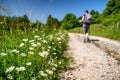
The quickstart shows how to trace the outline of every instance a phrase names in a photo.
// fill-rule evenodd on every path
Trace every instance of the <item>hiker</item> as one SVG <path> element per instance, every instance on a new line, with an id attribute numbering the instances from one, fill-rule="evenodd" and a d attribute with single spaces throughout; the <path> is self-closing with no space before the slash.
<path id="1" fill-rule="evenodd" d="M 90 42 L 89 35 L 88 36 L 88 31 L 90 27 L 91 21 L 91 15 L 90 15 L 88 10 L 86 10 L 84 15 L 83 15 L 81 20 L 79 21 L 82 22 L 83 22 L 83 27 L 84 39 L 84 43 L 89 42 Z"/>

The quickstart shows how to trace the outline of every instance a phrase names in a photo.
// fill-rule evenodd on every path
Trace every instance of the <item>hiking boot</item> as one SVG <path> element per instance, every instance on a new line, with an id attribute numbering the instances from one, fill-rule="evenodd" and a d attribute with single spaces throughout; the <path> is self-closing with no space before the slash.
<path id="1" fill-rule="evenodd" d="M 85 38 L 83 42 L 86 43 L 86 39 Z"/>
<path id="2" fill-rule="evenodd" d="M 87 42 L 90 43 L 91 42 L 89 38 L 87 38 Z"/>

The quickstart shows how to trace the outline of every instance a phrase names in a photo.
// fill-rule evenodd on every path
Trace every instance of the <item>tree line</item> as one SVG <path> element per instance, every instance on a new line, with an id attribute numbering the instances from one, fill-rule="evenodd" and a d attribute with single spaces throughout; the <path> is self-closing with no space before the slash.
<path id="1" fill-rule="evenodd" d="M 81 17 L 77 18 L 73 13 L 67 13 L 63 19 L 64 20 L 60 21 L 56 18 L 52 17 L 52 15 L 49 15 L 45 24 L 41 23 L 39 20 L 35 20 L 37 21 L 33 23 L 32 21 L 31 23 L 27 15 L 26 14 L 22 16 L 17 17 L 17 16 L 12 17 L 8 16 L 4 16 L 0 15 L 0 22 L 1 30 L 10 30 L 14 28 L 14 30 L 19 29 L 26 31 L 26 30 L 30 30 L 32 28 L 36 28 L 40 29 L 40 28 L 55 29 L 59 29 L 59 28 L 68 30 L 69 29 L 82 26 L 81 22 L 80 24 L 79 21 Z M 92 10 L 91 13 L 93 15 L 95 16 L 93 17 L 98 17 L 99 13 L 96 11 Z M 96 23 L 100 21 L 98 20 L 97 20 L 93 18 L 94 19 L 93 22 L 94 23 Z"/>
<path id="2" fill-rule="evenodd" d="M 22 16 L 17 17 L 13 16 L 15 17 L 4 16 L 0 15 L 0 23 L 1 29 L 3 29 L 10 30 L 14 28 L 15 29 L 20 29 L 26 31 L 26 30 L 30 30 L 31 28 L 35 28 L 42 29 L 40 28 L 49 29 L 56 29 L 60 28 L 68 30 L 69 29 L 77 27 L 81 27 L 82 25 L 82 23 L 79 23 L 79 21 L 82 17 L 81 15 L 78 19 L 75 15 L 76 14 L 71 13 L 67 13 L 64 17 L 62 21 L 60 21 L 56 18 L 52 17 L 52 15 L 49 15 L 45 24 L 42 23 L 38 20 L 37 19 L 35 23 L 30 22 L 30 21 L 27 15 L 26 14 Z M 103 12 L 103 13 L 100 14 L 98 11 L 92 10 L 91 9 L 90 13 L 92 16 L 92 24 L 101 24 L 107 26 L 115 25 L 115 24 L 120 22 L 120 0 L 109 0 L 107 4 L 106 3 L 106 7 Z"/>
<path id="3" fill-rule="evenodd" d="M 106 7 L 103 11 L 102 13 L 97 12 L 99 11 L 91 10 L 90 13 L 92 16 L 92 24 L 102 24 L 104 26 L 115 26 L 117 24 L 120 24 L 120 0 L 109 0 L 106 5 Z M 82 27 L 82 23 L 79 23 L 79 21 L 82 17 L 81 15 L 78 19 L 75 15 L 76 14 L 71 13 L 67 13 L 64 17 L 62 21 L 59 22 L 57 19 L 56 22 L 58 23 L 59 27 L 63 28 L 64 29 L 68 29 L 66 30 L 76 27 Z M 51 20 L 53 19 L 49 19 L 49 18 L 53 18 L 54 19 L 50 14 L 49 16 L 47 20 L 47 24 L 50 22 L 50 20 Z M 51 21 L 51 22 L 53 27 L 54 24 L 54 21 Z M 52 26 L 50 25 L 48 25 L 48 26 Z M 120 26 L 120 25 L 117 25 L 119 26 Z"/>

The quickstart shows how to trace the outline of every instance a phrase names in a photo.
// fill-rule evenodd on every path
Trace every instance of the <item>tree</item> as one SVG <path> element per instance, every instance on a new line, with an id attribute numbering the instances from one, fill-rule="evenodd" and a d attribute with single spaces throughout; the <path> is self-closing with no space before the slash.
<path id="1" fill-rule="evenodd" d="M 23 17 L 23 21 L 29 23 L 30 22 L 28 16 L 25 14 Z"/>
<path id="2" fill-rule="evenodd" d="M 100 23 L 101 22 L 100 15 L 98 11 L 91 10 L 90 13 L 92 16 L 92 24 Z"/>
<path id="3" fill-rule="evenodd" d="M 97 13 L 93 10 L 91 10 L 90 13 L 92 15 L 96 14 Z"/>
<path id="4" fill-rule="evenodd" d="M 104 15 L 105 16 L 106 16 L 117 13 L 118 11 L 119 13 L 120 7 L 120 0 L 111 0 L 107 3 L 106 8 L 103 13 Z"/>
<path id="5" fill-rule="evenodd" d="M 47 19 L 46 26 L 51 27 L 52 27 L 52 26 L 53 22 L 52 24 L 53 18 L 50 14 Z"/>
<path id="6" fill-rule="evenodd" d="M 50 28 L 58 28 L 59 26 L 59 22 L 57 18 L 53 18 L 50 14 L 47 19 L 46 26 Z"/>
<path id="7" fill-rule="evenodd" d="M 120 0 L 109 0 L 109 2 L 107 4 L 105 9 L 103 13 L 104 18 L 103 19 L 102 24 L 106 26 L 113 26 L 119 23 L 120 23 L 120 14 L 119 16 L 120 12 Z"/>
<path id="8" fill-rule="evenodd" d="M 77 23 L 78 25 L 78 20 L 74 14 L 70 13 L 66 14 L 62 22 L 61 27 L 64 29 L 68 29 L 66 30 L 76 27 Z"/>
<path id="9" fill-rule="evenodd" d="M 55 29 L 59 28 L 60 24 L 57 18 L 54 18 L 53 21 L 53 26 Z"/>

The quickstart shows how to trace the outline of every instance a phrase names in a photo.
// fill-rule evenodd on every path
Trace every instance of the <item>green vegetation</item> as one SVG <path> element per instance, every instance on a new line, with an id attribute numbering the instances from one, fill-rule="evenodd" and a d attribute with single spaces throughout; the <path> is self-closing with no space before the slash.
<path id="1" fill-rule="evenodd" d="M 112 26 L 107 27 L 99 24 L 92 24 L 90 28 L 89 33 L 90 35 L 99 36 L 106 37 L 111 39 L 118 40 L 120 41 L 120 33 L 119 35 L 120 31 L 120 27 L 116 27 Z M 76 28 L 74 28 L 67 31 L 71 32 L 76 33 L 81 33 L 82 35 L 83 32 L 82 27 L 78 27 Z"/>
<path id="2" fill-rule="evenodd" d="M 113 14 L 119 13 L 120 11 L 120 7 L 119 3 L 120 5 L 120 0 L 108 0 L 110 1 L 106 4 L 106 8 L 103 13 L 106 17 L 107 16 Z"/>
<path id="3" fill-rule="evenodd" d="M 36 30 L 33 29 L 31 32 L 26 32 L 19 30 L 16 34 L 15 32 L 11 34 L 8 31 L 4 34 L 0 36 L 1 41 L 0 44 L 1 44 L 0 49 L 1 49 L 0 52 L 0 80 L 12 79 L 15 80 L 29 80 L 34 78 L 34 80 L 36 79 L 37 80 L 39 79 L 44 80 L 56 80 L 58 77 L 58 73 L 65 69 L 63 68 L 66 67 L 67 67 L 68 61 L 68 59 L 63 56 L 63 54 L 67 47 L 68 37 L 67 33 L 65 31 L 57 30 L 48 31 Z"/>
<path id="4" fill-rule="evenodd" d="M 67 30 L 78 26 L 79 23 L 75 15 L 71 13 L 72 14 L 66 14 L 66 15 L 63 20 L 61 25 L 62 29 L 66 29 Z"/>
<path id="5" fill-rule="evenodd" d="M 43 24 L 38 20 L 37 19 L 35 23 L 30 22 L 29 18 L 26 15 L 18 17 L 2 16 L 1 14 L 0 19 L 0 80 L 43 80 L 58 80 L 58 74 L 68 67 L 69 63 L 69 58 L 64 57 L 63 52 L 67 49 L 68 35 L 66 31 L 60 29 L 57 19 L 53 18 L 52 16 L 48 18 L 48 22 L 45 24 Z"/>
<path id="6" fill-rule="evenodd" d="M 78 27 L 68 30 L 68 32 L 75 33 L 82 33 L 83 31 L 82 32 L 82 27 Z"/>
<path id="7" fill-rule="evenodd" d="M 91 30 L 91 35 L 95 35 L 105 37 L 116 40 L 119 40 L 120 42 L 120 36 L 119 31 L 120 33 L 120 28 L 118 28 L 114 26 L 109 26 L 109 27 L 98 25 L 92 25 Z M 96 29 L 96 27 L 97 27 L 97 28 Z"/>
<path id="8" fill-rule="evenodd" d="M 46 24 L 46 25 L 50 30 L 53 26 L 54 28 L 55 29 L 61 28 L 60 27 L 60 22 L 55 18 L 54 18 L 50 15 L 49 14 Z"/>

